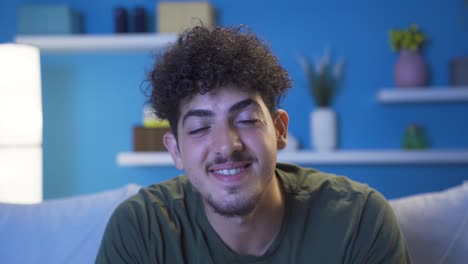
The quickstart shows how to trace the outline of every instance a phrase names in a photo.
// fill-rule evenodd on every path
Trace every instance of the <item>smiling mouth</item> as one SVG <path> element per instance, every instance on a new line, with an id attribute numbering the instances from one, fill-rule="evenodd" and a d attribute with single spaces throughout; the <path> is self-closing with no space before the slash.
<path id="1" fill-rule="evenodd" d="M 212 172 L 219 174 L 228 176 L 230 175 L 234 175 L 239 173 L 246 168 L 235 168 L 233 169 L 229 169 L 215 170 Z"/>
<path id="2" fill-rule="evenodd" d="M 231 168 L 224 168 L 214 169 L 210 170 L 210 172 L 221 176 L 232 176 L 237 175 L 241 173 L 247 169 L 252 164 L 247 164 L 247 165 Z"/>

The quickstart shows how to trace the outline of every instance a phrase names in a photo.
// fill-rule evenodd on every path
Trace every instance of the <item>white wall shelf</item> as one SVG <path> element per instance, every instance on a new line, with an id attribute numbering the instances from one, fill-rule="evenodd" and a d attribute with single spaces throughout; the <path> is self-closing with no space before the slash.
<path id="1" fill-rule="evenodd" d="M 16 36 L 15 41 L 16 43 L 32 45 L 37 47 L 44 52 L 89 52 L 136 51 L 148 51 L 164 47 L 175 41 L 177 37 L 177 33 L 143 33 L 133 34 L 88 35 L 83 34 L 81 35 L 21 35 Z"/>
<path id="2" fill-rule="evenodd" d="M 395 165 L 414 164 L 468 164 L 468 150 L 444 150 L 424 150 L 420 151 L 412 150 L 408 151 L 402 150 L 343 150 L 325 153 L 309 151 L 289 152 L 280 152 L 277 159 L 281 162 L 288 162 L 292 163 L 321 165 L 340 164 L 382 165 L 391 164 Z M 170 156 L 167 152 L 122 152 L 117 154 L 117 163 L 121 166 L 173 166 L 173 162 Z"/>
<path id="3" fill-rule="evenodd" d="M 468 86 L 452 86 L 442 87 L 422 87 L 400 88 L 387 88 L 383 89 L 378 93 L 377 98 L 379 102 L 386 103 L 411 103 L 438 102 L 445 102 L 468 101 Z"/>

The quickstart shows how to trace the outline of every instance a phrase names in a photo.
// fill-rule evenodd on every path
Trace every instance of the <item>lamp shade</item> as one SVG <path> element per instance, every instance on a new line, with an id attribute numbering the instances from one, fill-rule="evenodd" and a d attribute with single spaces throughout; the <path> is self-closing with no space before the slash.
<path id="1" fill-rule="evenodd" d="M 0 146 L 27 145 L 38 145 L 42 144 L 42 117 L 41 94 L 40 59 L 39 49 L 28 45 L 8 44 L 0 44 Z"/>
<path id="2" fill-rule="evenodd" d="M 0 202 L 7 203 L 19 203 L 24 204 L 37 203 L 42 201 L 42 148 L 38 147 L 30 147 L 26 148 L 0 148 Z"/>
<path id="3" fill-rule="evenodd" d="M 0 44 L 0 202 L 17 203 L 33 203 L 42 201 L 42 115 L 41 92 L 40 61 L 39 49 L 27 45 L 7 44 Z"/>

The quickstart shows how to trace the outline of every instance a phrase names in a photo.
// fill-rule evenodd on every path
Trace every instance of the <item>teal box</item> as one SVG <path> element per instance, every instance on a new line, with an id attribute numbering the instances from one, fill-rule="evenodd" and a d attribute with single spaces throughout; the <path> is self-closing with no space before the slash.
<path id="1" fill-rule="evenodd" d="M 68 34 L 81 33 L 81 20 L 79 14 L 66 5 L 20 5 L 18 8 L 18 34 L 32 35 L 39 34 Z"/>

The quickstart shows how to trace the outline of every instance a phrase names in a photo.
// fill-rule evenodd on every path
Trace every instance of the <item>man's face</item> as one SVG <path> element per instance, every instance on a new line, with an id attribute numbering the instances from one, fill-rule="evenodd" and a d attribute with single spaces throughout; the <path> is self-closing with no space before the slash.
<path id="1" fill-rule="evenodd" d="M 275 172 L 277 149 L 285 147 L 287 132 L 287 115 L 284 111 L 280 110 L 272 117 L 260 95 L 256 93 L 248 93 L 231 86 L 225 86 L 203 95 L 197 95 L 182 102 L 180 110 L 181 114 L 178 124 L 178 141 L 170 134 L 165 137 L 165 143 L 179 169 L 184 169 L 190 182 L 201 194 L 205 203 L 212 207 L 217 213 L 227 216 L 246 215 L 252 210 L 265 191 Z"/>

